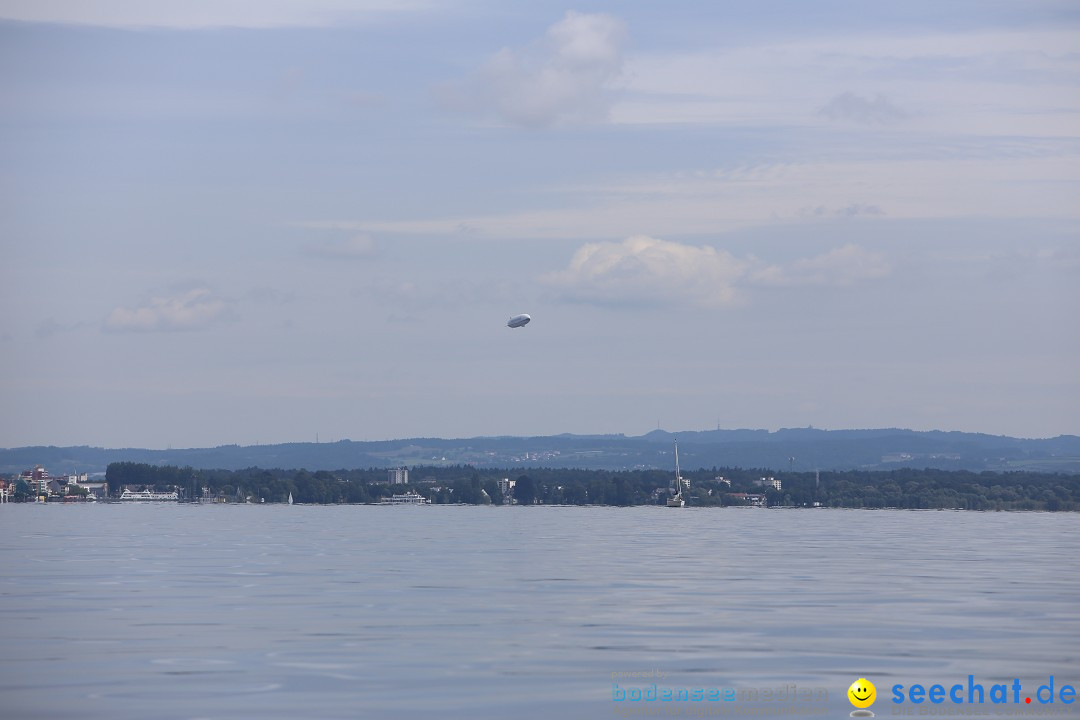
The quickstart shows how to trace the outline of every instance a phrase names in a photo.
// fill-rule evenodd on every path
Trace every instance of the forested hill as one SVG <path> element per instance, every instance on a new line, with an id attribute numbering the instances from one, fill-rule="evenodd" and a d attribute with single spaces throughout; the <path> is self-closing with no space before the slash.
<path id="1" fill-rule="evenodd" d="M 1080 474 L 1080 436 L 1065 435 L 1049 439 L 1022 439 L 971 433 L 893 429 L 851 430 L 824 430 L 800 428 L 777 430 L 723 430 L 671 432 L 655 431 L 635 438 L 622 435 L 565 435 L 538 437 L 485 437 L 462 439 L 419 438 L 385 441 L 349 441 L 246 446 L 228 445 L 213 448 L 160 450 L 46 446 L 0 449 L 0 473 L 13 474 L 40 464 L 53 474 L 104 471 L 110 462 L 130 462 L 229 470 L 252 467 L 321 470 L 407 466 L 469 465 L 477 467 L 536 467 L 620 470 L 672 468 L 672 444 L 677 437 L 683 468 L 738 467 L 796 471 L 831 470 L 891 470 L 905 467 L 1004 472 L 1015 470 Z"/>

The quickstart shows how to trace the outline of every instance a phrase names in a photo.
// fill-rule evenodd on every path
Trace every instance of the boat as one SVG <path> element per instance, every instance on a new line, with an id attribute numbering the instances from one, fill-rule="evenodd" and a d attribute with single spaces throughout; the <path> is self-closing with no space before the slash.
<path id="1" fill-rule="evenodd" d="M 396 494 L 382 500 L 382 504 L 407 505 L 418 505 L 429 504 L 428 499 L 413 490 L 403 494 Z"/>
<path id="2" fill-rule="evenodd" d="M 667 507 L 675 507 L 680 508 L 685 506 L 685 501 L 683 497 L 683 486 L 684 482 L 680 473 L 678 455 L 677 440 L 674 447 L 675 459 L 675 475 L 674 479 L 675 491 L 675 495 L 666 501 Z"/>
<path id="3" fill-rule="evenodd" d="M 125 489 L 120 497 L 120 501 L 178 501 L 179 497 L 177 491 L 167 492 L 156 492 L 148 490 L 136 491 Z"/>

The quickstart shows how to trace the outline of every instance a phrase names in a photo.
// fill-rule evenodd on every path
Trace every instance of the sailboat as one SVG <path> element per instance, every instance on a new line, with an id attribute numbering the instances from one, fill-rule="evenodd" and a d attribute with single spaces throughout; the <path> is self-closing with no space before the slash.
<path id="1" fill-rule="evenodd" d="M 288 498 L 288 502 L 289 506 L 294 504 L 293 496 L 291 492 L 290 491 Z"/>
<path id="2" fill-rule="evenodd" d="M 666 501 L 667 507 L 676 507 L 680 508 L 685 506 L 685 501 L 682 494 L 683 490 L 683 480 L 680 473 L 678 455 L 677 440 L 674 447 L 675 457 L 675 473 L 674 482 L 676 491 L 675 495 Z"/>

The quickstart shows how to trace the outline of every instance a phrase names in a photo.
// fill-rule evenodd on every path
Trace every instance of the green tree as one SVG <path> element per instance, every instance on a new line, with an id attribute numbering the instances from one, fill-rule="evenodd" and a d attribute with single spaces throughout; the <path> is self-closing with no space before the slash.
<path id="1" fill-rule="evenodd" d="M 516 481 L 514 491 L 514 498 L 519 504 L 526 505 L 530 505 L 536 502 L 538 495 L 538 489 L 533 479 L 526 475 L 522 475 Z"/>
<path id="2" fill-rule="evenodd" d="M 489 496 L 491 504 L 502 506 L 505 502 L 505 498 L 498 484 L 495 480 L 488 479 L 483 482 L 483 488 Z"/>
<path id="3" fill-rule="evenodd" d="M 29 483 L 20 478 L 16 483 L 14 493 L 12 498 L 14 502 L 25 502 L 31 498 L 31 489 Z"/>

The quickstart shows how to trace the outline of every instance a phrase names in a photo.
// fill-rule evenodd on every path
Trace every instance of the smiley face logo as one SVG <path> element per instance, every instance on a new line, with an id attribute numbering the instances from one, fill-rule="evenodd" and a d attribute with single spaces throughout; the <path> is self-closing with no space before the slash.
<path id="1" fill-rule="evenodd" d="M 853 706 L 857 708 L 867 708 L 874 703 L 876 696 L 876 688 L 872 683 L 864 678 L 859 678 L 848 688 L 848 697 Z"/>

